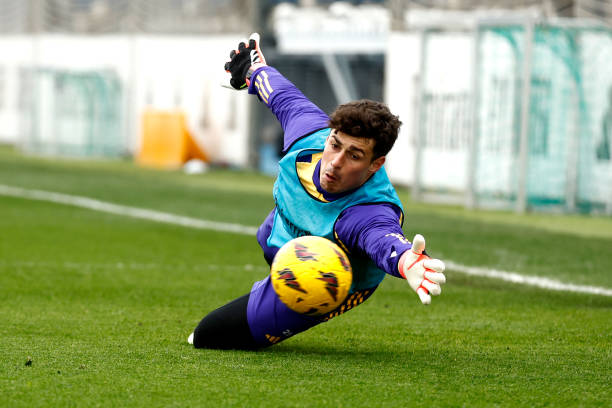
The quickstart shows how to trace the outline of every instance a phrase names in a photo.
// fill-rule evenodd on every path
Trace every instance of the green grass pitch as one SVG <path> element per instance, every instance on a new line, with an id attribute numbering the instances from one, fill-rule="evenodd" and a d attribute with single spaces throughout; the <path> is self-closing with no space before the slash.
<path id="1" fill-rule="evenodd" d="M 558 292 L 465 275 L 449 268 L 442 296 L 425 308 L 403 280 L 387 277 L 370 301 L 348 313 L 261 352 L 196 350 L 185 342 L 188 334 L 208 311 L 244 293 L 268 272 L 254 237 L 169 225 L 63 205 L 0 195 L 0 407 L 62 406 L 238 407 L 478 407 L 609 407 L 612 403 L 612 297 Z M 418 231 L 426 237 L 430 254 L 459 263 L 552 278 L 569 283 L 612 288 L 612 219 L 608 217 L 533 215 L 464 210 L 456 207 L 415 204 L 401 191 L 406 213 L 404 229 L 408 238 Z M 57 160 L 25 157 L 8 148 L 0 148 L 0 184 L 85 196 L 105 201 L 205 219 L 257 226 L 272 207 L 272 179 L 251 173 L 214 170 L 198 176 L 136 168 L 127 162 Z"/>

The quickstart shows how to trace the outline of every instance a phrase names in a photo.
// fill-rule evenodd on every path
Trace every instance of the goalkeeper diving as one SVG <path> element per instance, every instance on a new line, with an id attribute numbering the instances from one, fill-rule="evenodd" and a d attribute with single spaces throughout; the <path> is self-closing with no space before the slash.
<path id="1" fill-rule="evenodd" d="M 441 285 L 446 281 L 443 262 L 425 254 L 425 239 L 418 233 L 411 242 L 404 237 L 402 227 L 404 217 L 402 205 L 383 167 L 387 155 L 397 138 L 401 122 L 383 103 L 370 100 L 360 100 L 340 105 L 329 116 L 303 95 L 294 85 L 275 69 L 267 65 L 259 45 L 259 35 L 253 34 L 248 41 L 238 43 L 237 49 L 231 51 L 225 70 L 231 74 L 230 85 L 237 90 L 245 89 L 264 103 L 278 119 L 284 131 L 283 156 L 279 163 L 279 174 L 274 186 L 275 206 L 258 229 L 257 239 L 267 263 L 271 264 L 275 255 L 284 244 L 296 237 L 310 235 L 325 237 L 339 245 L 348 254 L 353 270 L 352 285 L 346 300 L 336 309 L 321 316 L 300 314 L 288 308 L 276 295 L 269 275 L 264 279 L 253 284 L 250 292 L 211 312 L 203 318 L 187 340 L 197 348 L 234 349 L 256 350 L 267 347 L 339 315 L 361 304 L 373 294 L 386 275 L 404 279 L 423 304 L 430 304 L 432 296 L 441 295 Z"/>

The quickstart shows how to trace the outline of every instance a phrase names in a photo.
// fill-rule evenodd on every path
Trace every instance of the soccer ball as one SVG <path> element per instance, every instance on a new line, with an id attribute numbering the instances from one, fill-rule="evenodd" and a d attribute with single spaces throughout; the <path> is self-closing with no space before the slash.
<path id="1" fill-rule="evenodd" d="M 289 241 L 279 249 L 273 261 L 271 269 L 271 279 L 274 290 L 282 302 L 291 309 L 296 312 L 309 315 L 320 315 L 331 311 L 338 307 L 345 299 L 350 289 L 352 282 L 352 270 L 348 258 L 342 249 L 330 240 L 316 236 L 303 236 Z"/>

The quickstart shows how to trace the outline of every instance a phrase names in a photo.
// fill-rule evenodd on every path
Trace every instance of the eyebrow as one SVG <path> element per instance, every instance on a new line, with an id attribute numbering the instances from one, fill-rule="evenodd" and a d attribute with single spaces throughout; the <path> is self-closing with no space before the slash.
<path id="1" fill-rule="evenodd" d="M 353 152 L 358 152 L 364 155 L 365 157 L 366 153 L 363 149 L 362 149 L 358 147 L 352 146 L 348 149 L 346 150 Z M 336 142 L 337 143 L 342 146 L 343 145 L 341 141 L 337 138 L 335 134 L 331 134 L 331 136 Z"/>

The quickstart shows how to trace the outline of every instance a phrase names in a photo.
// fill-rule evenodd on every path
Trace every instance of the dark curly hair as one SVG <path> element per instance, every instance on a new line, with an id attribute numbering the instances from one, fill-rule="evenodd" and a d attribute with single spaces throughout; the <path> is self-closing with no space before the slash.
<path id="1" fill-rule="evenodd" d="M 339 105 L 330 116 L 329 122 L 329 126 L 333 129 L 337 130 L 354 137 L 369 138 L 374 139 L 375 142 L 373 150 L 374 154 L 373 160 L 379 157 L 384 156 L 391 150 L 397 138 L 401 122 L 398 116 L 392 114 L 386 104 L 367 99 L 364 99 Z"/>

